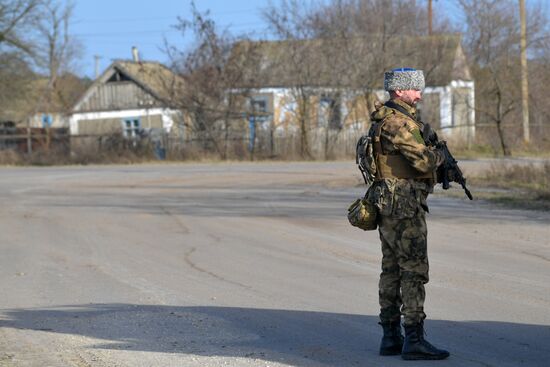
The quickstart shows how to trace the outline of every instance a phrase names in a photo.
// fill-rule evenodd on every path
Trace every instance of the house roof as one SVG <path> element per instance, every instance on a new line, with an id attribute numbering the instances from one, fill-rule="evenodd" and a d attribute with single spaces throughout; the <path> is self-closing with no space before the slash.
<path id="1" fill-rule="evenodd" d="M 0 122 L 7 121 L 19 122 L 29 115 L 33 108 L 33 103 L 36 102 L 35 93 L 33 93 L 32 80 L 20 80 L 16 86 L 17 89 L 13 96 L 7 93 L 7 96 L 1 96 L 0 101 Z"/>
<path id="2" fill-rule="evenodd" d="M 47 91 L 49 80 L 46 78 L 42 78 L 38 79 L 33 82 L 33 87 L 36 101 L 35 110 L 42 113 L 68 113 L 77 99 L 83 94 L 86 89 L 91 83 L 88 79 L 82 79 L 75 75 L 70 73 L 68 73 L 58 77 L 56 81 L 56 87 L 49 99 L 48 99 L 44 92 Z"/>
<path id="3" fill-rule="evenodd" d="M 79 106 L 91 95 L 96 87 L 107 82 L 117 71 L 141 87 L 159 101 L 169 104 L 172 97 L 172 92 L 183 84 L 183 79 L 159 62 L 143 61 L 137 62 L 129 60 L 115 60 L 94 82 L 83 95 L 74 105 L 73 110 L 78 110 Z"/>
<path id="4" fill-rule="evenodd" d="M 246 75 L 242 87 L 288 87 L 300 85 L 334 87 L 349 87 L 383 89 L 383 71 L 398 67 L 411 67 L 424 70 L 427 86 L 446 86 L 453 80 L 472 80 L 461 45 L 461 36 L 455 34 L 419 37 L 395 37 L 384 42 L 363 37 L 354 37 L 346 39 L 327 39 L 245 42 L 238 43 L 234 48 L 232 58 L 244 54 L 255 55 L 256 62 L 254 66 Z"/>
<path id="5" fill-rule="evenodd" d="M 158 99 L 168 101 L 171 97 L 171 91 L 175 84 L 183 83 L 183 79 L 159 62 L 137 62 L 126 60 L 119 60 L 113 63 L 113 67 L 123 72 L 151 93 Z"/>
<path id="6" fill-rule="evenodd" d="M 31 78 L 19 81 L 18 88 L 23 90 L 18 94 L 0 104 L 0 121 L 5 121 L 24 122 L 26 118 L 37 113 L 48 113 L 61 114 L 69 112 L 76 99 L 84 92 L 86 85 L 86 81 L 81 79 L 71 73 L 58 76 L 56 83 L 57 87 L 52 91 L 48 93 L 48 78 L 35 75 Z"/>

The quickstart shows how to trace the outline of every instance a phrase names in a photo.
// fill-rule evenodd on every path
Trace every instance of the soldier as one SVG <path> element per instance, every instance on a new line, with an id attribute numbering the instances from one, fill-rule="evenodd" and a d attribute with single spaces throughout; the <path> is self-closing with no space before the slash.
<path id="1" fill-rule="evenodd" d="M 422 91 L 425 85 L 423 71 L 409 68 L 400 68 L 385 73 L 384 88 L 390 95 L 390 100 L 383 105 L 378 104 L 371 116 L 373 124 L 369 132 L 373 142 L 373 153 L 376 164 L 376 177 L 368 193 L 368 200 L 377 207 L 379 215 L 378 223 L 382 250 L 382 271 L 379 282 L 380 321 L 384 334 L 380 348 L 380 355 L 392 355 L 401 354 L 402 358 L 407 360 L 428 359 L 443 359 L 449 357 L 449 352 L 438 349 L 429 343 L 424 337 L 423 322 L 426 316 L 423 309 L 425 294 L 424 286 L 428 281 L 427 232 L 425 214 L 428 210 L 426 200 L 436 181 L 436 169 L 443 161 L 443 154 L 435 148 L 426 146 L 423 137 L 423 124 L 417 118 L 415 106 L 422 96 Z M 401 329 L 401 315 L 403 315 L 405 334 L 404 341 Z"/>

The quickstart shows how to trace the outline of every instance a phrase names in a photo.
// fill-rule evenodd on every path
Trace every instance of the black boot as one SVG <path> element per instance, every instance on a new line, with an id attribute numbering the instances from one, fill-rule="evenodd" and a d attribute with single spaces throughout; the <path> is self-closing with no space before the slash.
<path id="1" fill-rule="evenodd" d="M 383 329 L 384 334 L 380 346 L 380 355 L 397 355 L 401 354 L 404 339 L 401 330 L 400 320 L 395 322 L 380 323 Z"/>
<path id="2" fill-rule="evenodd" d="M 424 332 L 423 323 L 410 326 L 405 326 L 405 339 L 401 355 L 404 360 L 438 360 L 447 358 L 450 355 L 448 351 L 438 349 L 432 345 L 426 340 L 424 338 Z"/>

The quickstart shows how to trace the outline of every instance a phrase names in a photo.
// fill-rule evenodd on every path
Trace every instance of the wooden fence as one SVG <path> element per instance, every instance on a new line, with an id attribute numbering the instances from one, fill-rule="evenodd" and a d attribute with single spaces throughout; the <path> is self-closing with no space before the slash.
<path id="1" fill-rule="evenodd" d="M 215 159 L 253 160 L 260 159 L 313 159 L 320 160 L 343 159 L 353 159 L 357 141 L 364 131 L 355 130 L 315 129 L 307 131 L 307 149 L 302 149 L 302 137 L 299 131 L 273 132 L 266 130 L 259 130 L 252 141 L 248 131 L 240 130 L 226 133 L 222 131 L 199 134 L 187 134 L 182 138 L 159 131 L 154 135 L 145 134 L 137 139 L 127 139 L 120 134 L 100 135 L 69 135 L 68 129 L 18 128 L 4 124 L 0 126 L 0 150 L 10 149 L 22 154 L 34 153 L 39 154 L 74 155 L 83 154 L 90 157 L 110 154 L 119 155 L 127 153 L 146 157 L 177 160 L 210 158 Z M 500 154 L 500 143 L 495 125 L 481 125 L 476 127 L 476 138 L 473 144 L 490 146 L 496 154 Z M 544 125 L 539 124 L 531 127 L 532 139 L 530 150 L 550 151 L 550 124 Z M 505 141 L 514 152 L 523 149 L 521 128 L 519 124 L 505 127 Z M 450 145 L 467 150 L 466 142 L 455 141 Z"/>
<path id="2" fill-rule="evenodd" d="M 37 151 L 47 152 L 52 149 L 60 151 L 70 152 L 69 128 L 23 128 L 17 127 L 12 123 L 0 123 L 0 150 L 4 150 L 8 149 L 16 151 L 19 153 L 25 153 L 30 154 Z"/>

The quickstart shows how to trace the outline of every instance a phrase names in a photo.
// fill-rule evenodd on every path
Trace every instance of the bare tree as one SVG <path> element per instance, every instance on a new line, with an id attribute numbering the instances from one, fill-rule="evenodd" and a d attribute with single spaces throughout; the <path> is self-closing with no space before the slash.
<path id="1" fill-rule="evenodd" d="M 42 15 L 36 23 L 37 34 L 35 60 L 40 70 L 44 70 L 48 78 L 47 86 L 42 99 L 41 108 L 49 108 L 55 95 L 59 95 L 63 92 L 58 87 L 58 78 L 64 74 L 71 72 L 73 64 L 81 55 L 82 50 L 82 46 L 79 41 L 70 34 L 69 24 L 73 17 L 74 3 L 70 1 L 65 2 L 58 0 L 45 0 L 41 5 L 40 10 Z"/>
<path id="2" fill-rule="evenodd" d="M 4 85 L 9 86 L 9 88 L 0 88 L 0 121 L 17 121 L 23 118 L 24 114 L 22 111 L 26 110 L 27 100 L 32 91 L 32 83 L 35 78 L 34 72 L 32 70 L 24 55 L 16 52 L 7 52 L 5 53 L 0 53 L 0 82 Z"/>
<path id="3" fill-rule="evenodd" d="M 0 83 L 11 86 L 8 88 L 1 88 L 0 93 L 0 120 L 19 120 L 22 116 L 20 110 L 32 89 L 31 84 L 34 74 L 28 61 L 34 52 L 34 46 L 30 36 L 37 16 L 40 0 L 0 0 Z"/>
<path id="4" fill-rule="evenodd" d="M 81 47 L 69 33 L 69 24 L 72 16 L 73 4 L 59 0 L 30 0 L 8 1 L 0 0 L 0 55 L 5 62 L 0 63 L 0 82 L 10 85 L 10 94 L 0 93 L 0 102 L 17 109 L 17 113 L 10 114 L 20 119 L 28 112 L 49 109 L 53 99 L 67 101 L 67 106 L 73 101 L 63 88 L 57 86 L 58 78 L 65 73 L 71 71 L 71 63 L 78 58 Z M 45 75 L 48 79 L 48 83 L 36 82 Z M 26 66 L 14 70 L 13 65 L 22 65 Z M 69 79 L 74 80 L 79 79 L 71 75 Z M 13 102 L 15 97 L 17 104 Z"/>
<path id="5" fill-rule="evenodd" d="M 70 1 L 64 3 L 60 1 L 52 0 L 47 0 L 42 6 L 43 15 L 37 25 L 39 36 L 40 58 L 39 65 L 46 69 L 52 81 L 60 74 L 71 69 L 71 65 L 78 53 L 77 49 L 82 47 L 73 36 L 69 33 L 69 25 L 73 15 L 74 7 L 74 3 Z"/>
<path id="6" fill-rule="evenodd" d="M 493 123 L 496 127 L 502 152 L 506 157 L 512 154 L 507 140 L 506 126 L 512 126 L 522 119 L 519 115 L 520 109 L 520 91 L 517 87 L 520 83 L 520 26 L 517 2 L 510 0 L 458 0 L 465 16 L 465 47 L 470 57 L 471 65 L 476 83 L 476 108 L 479 124 Z M 536 53 L 543 47 L 549 35 L 547 28 L 548 19 L 540 4 L 533 4 L 528 8 L 527 25 L 528 40 L 527 47 L 530 52 Z"/>
<path id="7" fill-rule="evenodd" d="M 283 0 L 277 7 L 273 6 L 265 10 L 263 14 L 275 34 L 283 40 L 287 41 L 285 45 L 275 50 L 274 55 L 270 55 L 273 64 L 284 65 L 285 80 L 293 80 L 289 84 L 292 101 L 288 101 L 298 125 L 300 140 L 300 154 L 302 158 L 312 159 L 309 138 L 314 92 L 312 87 L 319 83 L 319 72 L 317 68 L 321 64 L 314 62 L 319 50 L 318 45 L 312 40 L 315 35 L 310 23 L 313 8 L 309 8 L 307 4 L 296 0 Z M 273 73 L 272 69 L 266 72 Z"/>
<path id="8" fill-rule="evenodd" d="M 401 58 L 416 55 L 396 55 L 396 51 L 392 44 L 397 40 L 406 37 L 426 36 L 428 31 L 427 14 L 425 7 L 413 0 L 333 0 L 319 7 L 311 16 L 310 25 L 313 29 L 315 37 L 323 39 L 337 39 L 330 47 L 340 56 L 338 60 L 342 60 L 340 69 L 335 71 L 335 76 L 344 82 L 348 86 L 353 85 L 360 87 L 376 85 L 383 73 L 397 56 Z M 443 13 L 438 15 L 434 27 L 434 34 L 451 33 L 453 29 Z M 423 53 L 427 50 L 417 50 Z"/>
<path id="9" fill-rule="evenodd" d="M 426 9 L 413 0 L 334 0 L 327 2 L 305 2 L 294 0 L 283 0 L 263 12 L 275 36 L 286 42 L 286 54 L 283 59 L 287 73 L 292 76 L 289 85 L 296 102 L 296 115 L 301 138 L 302 156 L 309 156 L 308 132 L 316 127 L 311 115 L 313 97 L 322 98 L 328 92 L 337 99 L 346 94 L 365 106 L 354 106 L 370 112 L 377 98 L 374 90 L 380 89 L 383 73 L 400 62 L 419 63 L 425 66 L 427 76 L 440 63 L 443 53 L 444 42 L 424 42 L 430 47 L 429 52 L 411 47 L 413 37 L 426 35 L 428 26 Z M 329 158 L 331 146 L 337 139 L 342 127 L 333 125 L 331 129 L 325 129 L 324 157 Z M 441 15 L 434 27 L 436 33 L 450 30 L 449 22 Z M 349 117 L 340 112 L 342 122 Z M 347 109 L 349 114 L 354 109 Z"/>
<path id="10" fill-rule="evenodd" d="M 254 47 L 247 43 L 245 37 L 234 37 L 227 31 L 218 30 L 214 21 L 209 18 L 209 13 L 200 13 L 192 2 L 192 20 L 180 19 L 176 27 L 185 35 L 190 32 L 194 35 L 194 44 L 189 50 L 181 50 L 174 46 L 167 45 L 167 51 L 172 63 L 171 67 L 184 81 L 181 86 L 173 91 L 170 103 L 183 111 L 189 118 L 185 126 L 196 136 L 204 142 L 204 148 L 212 147 L 222 159 L 226 159 L 233 129 L 241 135 L 244 130 L 242 126 L 232 126 L 242 124 L 246 109 L 243 98 L 247 93 L 251 75 L 247 64 L 253 65 L 254 53 Z M 243 46 L 235 57 L 231 57 L 233 48 L 239 43 Z"/>
<path id="11" fill-rule="evenodd" d="M 29 38 L 32 28 L 35 23 L 36 17 L 42 0 L 0 0 L 0 51 L 7 49 L 18 50 L 29 54 L 33 54 L 33 44 Z"/>

